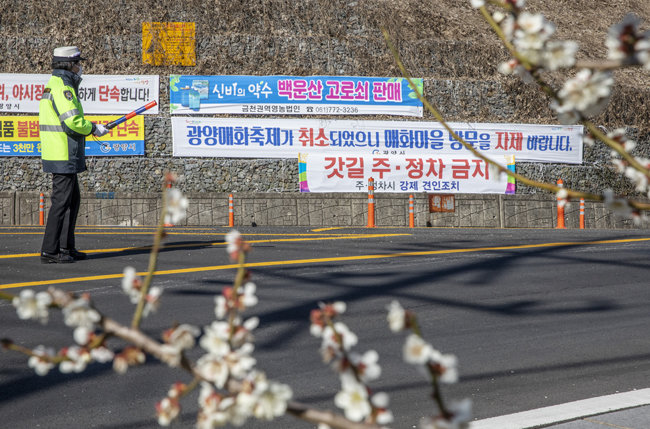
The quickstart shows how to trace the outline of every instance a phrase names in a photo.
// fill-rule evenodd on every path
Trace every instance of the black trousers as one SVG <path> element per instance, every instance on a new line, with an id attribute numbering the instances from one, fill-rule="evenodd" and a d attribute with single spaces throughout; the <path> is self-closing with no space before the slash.
<path id="1" fill-rule="evenodd" d="M 54 173 L 52 180 L 53 185 L 52 190 L 51 203 L 51 207 L 49 211 L 41 251 L 52 254 L 58 254 L 60 248 L 71 249 L 75 249 L 75 240 L 74 233 L 81 200 L 80 195 L 80 191 L 77 178 L 77 174 L 58 174 Z"/>

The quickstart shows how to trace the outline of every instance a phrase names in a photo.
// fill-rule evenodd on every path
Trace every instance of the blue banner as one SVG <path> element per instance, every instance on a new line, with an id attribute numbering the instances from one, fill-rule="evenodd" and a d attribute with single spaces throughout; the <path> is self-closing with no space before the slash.
<path id="1" fill-rule="evenodd" d="M 317 76 L 300 77 L 292 76 L 208 76 L 170 75 L 170 109 L 172 114 L 254 114 L 277 115 L 383 115 L 423 116 L 423 107 L 415 92 L 404 78 L 373 77 Z M 423 79 L 412 79 L 421 93 L 423 89 Z"/>

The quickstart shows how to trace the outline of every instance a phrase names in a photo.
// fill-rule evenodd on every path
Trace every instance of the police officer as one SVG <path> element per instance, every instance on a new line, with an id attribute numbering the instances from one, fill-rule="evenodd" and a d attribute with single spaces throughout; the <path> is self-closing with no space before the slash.
<path id="1" fill-rule="evenodd" d="M 81 52 L 76 46 L 54 48 L 52 64 L 52 75 L 44 89 L 39 106 L 39 115 L 42 163 L 44 172 L 52 174 L 52 190 L 51 203 L 41 250 L 41 263 L 68 263 L 87 258 L 86 254 L 76 249 L 74 232 L 80 204 L 80 190 L 76 174 L 86 171 L 85 158 L 85 137 L 93 134 L 99 138 L 109 132 L 104 125 L 93 123 L 86 119 L 80 102 L 77 95 L 82 73 Z"/>

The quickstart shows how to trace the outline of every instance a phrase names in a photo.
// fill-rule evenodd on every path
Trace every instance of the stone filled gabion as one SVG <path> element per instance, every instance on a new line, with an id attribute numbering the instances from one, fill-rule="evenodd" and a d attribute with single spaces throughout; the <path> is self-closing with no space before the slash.
<path id="1" fill-rule="evenodd" d="M 498 75 L 496 68 L 508 55 L 479 14 L 465 0 L 324 1 L 261 0 L 253 3 L 240 0 L 208 2 L 199 0 L 154 2 L 139 0 L 111 2 L 87 1 L 82 8 L 69 8 L 65 0 L 8 0 L 0 21 L 2 57 L 0 73 L 49 73 L 51 51 L 56 46 L 77 44 L 89 59 L 85 65 L 86 74 L 160 74 L 160 114 L 145 116 L 145 155 L 141 157 L 89 158 L 89 171 L 79 176 L 83 192 L 158 192 L 164 171 L 175 171 L 180 177 L 179 185 L 185 192 L 299 192 L 297 159 L 173 158 L 167 77 L 171 74 L 335 75 L 396 76 L 400 73 L 383 40 L 381 28 L 388 29 L 412 75 L 425 78 L 425 94 L 451 122 L 557 123 L 547 101 L 535 87 L 522 84 L 518 78 Z M 647 29 L 650 18 L 650 3 L 633 1 L 577 0 L 568 3 L 562 0 L 529 1 L 531 6 L 557 24 L 559 37 L 575 39 L 580 45 L 579 58 L 604 58 L 606 31 L 629 11 L 638 14 Z M 625 127 L 638 144 L 635 155 L 650 157 L 650 72 L 629 70 L 615 73 L 616 83 L 609 107 L 593 121 L 608 130 Z M 518 164 L 518 171 L 536 180 L 554 182 L 561 177 L 567 187 L 596 193 L 610 187 L 620 194 L 634 195 L 634 187 L 610 169 L 608 149 L 585 147 L 583 165 L 549 164 Z M 197 67 L 152 66 L 141 63 L 141 30 L 143 21 L 183 21 L 196 23 Z M 37 158 L 0 158 L 0 191 L 47 191 L 52 187 Z M 518 194 L 546 192 L 518 185 Z M 334 118 L 390 120 L 392 116 Z M 423 118 L 397 118 L 405 120 L 434 120 L 427 112 Z M 66 10 L 65 16 L 52 12 Z"/>

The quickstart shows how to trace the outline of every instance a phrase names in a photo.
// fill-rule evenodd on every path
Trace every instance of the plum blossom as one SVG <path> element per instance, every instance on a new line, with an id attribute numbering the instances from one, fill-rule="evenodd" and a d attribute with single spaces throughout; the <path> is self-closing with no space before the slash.
<path id="1" fill-rule="evenodd" d="M 52 302 L 52 298 L 50 294 L 46 292 L 35 293 L 32 289 L 27 289 L 20 292 L 19 296 L 13 298 L 12 303 L 16 310 L 19 318 L 23 320 L 31 319 L 38 320 L 43 324 L 47 323 L 49 314 L 48 311 L 48 307 Z"/>
<path id="2" fill-rule="evenodd" d="M 650 68 L 650 31 L 639 32 L 640 19 L 635 15 L 630 13 L 625 16 L 621 22 L 609 28 L 607 39 L 605 43 L 608 49 L 608 58 L 612 60 L 623 61 L 630 59 L 645 65 L 646 68 Z"/>
<path id="3" fill-rule="evenodd" d="M 279 383 L 272 382 L 268 383 L 262 383 L 263 387 L 259 392 L 256 385 L 255 393 L 257 396 L 257 400 L 253 410 L 253 414 L 256 418 L 264 420 L 270 420 L 283 415 L 286 411 L 288 402 L 291 398 L 293 393 L 290 387 Z"/>
<path id="4" fill-rule="evenodd" d="M 164 426 L 169 426 L 174 419 L 179 415 L 180 411 L 180 405 L 177 399 L 168 397 L 167 397 L 162 400 L 156 404 L 156 409 L 157 417 L 159 425 Z"/>
<path id="5" fill-rule="evenodd" d="M 369 416 L 372 410 L 371 406 L 368 400 L 368 392 L 366 387 L 356 381 L 353 375 L 346 372 L 341 374 L 341 378 L 342 390 L 336 394 L 334 401 L 336 406 L 344 410 L 345 417 L 352 421 L 358 422 Z"/>
<path id="6" fill-rule="evenodd" d="M 316 337 L 320 337 L 323 335 L 323 331 L 328 322 L 346 311 L 347 307 L 345 303 L 341 301 L 338 301 L 333 303 L 327 303 L 319 302 L 319 309 L 315 309 L 311 311 L 310 318 L 311 323 L 310 328 L 310 333 Z"/>
<path id="7" fill-rule="evenodd" d="M 461 401 L 451 402 L 448 409 L 452 416 L 447 418 L 442 416 L 430 417 L 422 418 L 419 425 L 419 429 L 467 429 L 472 418 L 472 402 L 470 398 L 466 398 Z"/>
<path id="8" fill-rule="evenodd" d="M 248 319 L 241 324 L 237 323 L 238 324 L 234 327 L 234 331 L 231 340 L 232 347 L 238 348 L 242 346 L 246 343 L 250 343 L 254 340 L 252 332 L 259 324 L 259 318 L 255 317 Z"/>
<path id="9" fill-rule="evenodd" d="M 564 113 L 575 110 L 586 116 L 590 116 L 598 114 L 605 106 L 611 94 L 611 89 L 613 85 L 614 81 L 610 72 L 593 71 L 588 69 L 583 69 L 578 72 L 574 78 L 567 80 L 562 89 L 557 93 L 561 100 L 561 104 L 553 106 L 558 113 Z"/>
<path id="10" fill-rule="evenodd" d="M 235 294 L 235 288 L 231 287 L 227 287 L 222 290 L 222 294 L 215 297 L 215 314 L 218 320 L 224 319 L 232 308 L 241 311 L 254 306 L 258 303 L 258 297 L 255 295 L 256 287 L 255 283 L 248 281 L 239 289 L 237 294 Z"/>
<path id="11" fill-rule="evenodd" d="M 343 322 L 336 322 L 333 329 L 331 326 L 327 326 L 323 329 L 321 351 L 325 362 L 329 362 L 334 356 L 338 354 L 341 349 L 348 351 L 357 344 L 358 338 Z M 339 343 L 339 337 L 340 339 L 342 343 Z"/>
<path id="12" fill-rule="evenodd" d="M 146 359 L 146 354 L 136 347 L 129 346 L 124 348 L 121 352 L 116 355 L 113 360 L 113 368 L 117 373 L 122 374 L 126 373 L 128 367 L 144 363 Z"/>
<path id="13" fill-rule="evenodd" d="M 407 363 L 421 365 L 427 363 L 431 356 L 433 350 L 432 346 L 423 340 L 422 338 L 415 334 L 409 334 L 403 348 L 403 358 Z"/>
<path id="14" fill-rule="evenodd" d="M 90 340 L 94 334 L 94 330 L 92 330 L 85 326 L 81 326 L 74 329 L 73 333 L 73 337 L 76 343 L 81 346 L 85 346 Z"/>
<path id="15" fill-rule="evenodd" d="M 145 305 L 143 311 L 143 317 L 147 317 L 151 313 L 156 312 L 160 305 L 160 298 L 162 294 L 163 289 L 159 287 L 151 287 L 148 292 L 145 298 Z"/>
<path id="16" fill-rule="evenodd" d="M 546 46 L 542 55 L 541 64 L 548 70 L 552 71 L 564 68 L 572 67 L 575 63 L 575 56 L 578 49 L 578 44 L 573 41 L 549 41 Z"/>
<path id="17" fill-rule="evenodd" d="M 362 355 L 355 353 L 350 353 L 350 362 L 356 367 L 360 377 L 361 381 L 366 382 L 378 379 L 381 374 L 381 367 L 378 365 L 379 355 L 375 350 L 370 350 Z"/>
<path id="18" fill-rule="evenodd" d="M 406 312 L 399 302 L 396 300 L 392 300 L 388 307 L 388 313 L 387 317 L 389 324 L 390 330 L 393 332 L 400 332 L 406 328 Z"/>
<path id="19" fill-rule="evenodd" d="M 388 409 L 389 401 L 389 396 L 384 392 L 379 392 L 372 396 L 370 401 L 374 408 L 374 412 L 376 413 L 376 423 L 383 425 L 388 424 L 393 422 L 394 418 L 392 412 Z"/>
<path id="20" fill-rule="evenodd" d="M 196 342 L 196 338 L 200 335 L 200 329 L 195 326 L 187 324 L 181 324 L 181 325 L 166 331 L 163 336 L 164 340 L 170 345 L 180 350 L 185 350 L 193 348 Z"/>
<path id="21" fill-rule="evenodd" d="M 81 297 L 71 302 L 62 309 L 65 325 L 72 327 L 84 327 L 90 329 L 94 329 L 96 324 L 101 320 L 100 314 L 90 306 L 89 300 L 85 297 Z"/>
<path id="22" fill-rule="evenodd" d="M 28 365 L 30 368 L 34 368 L 35 372 L 40 376 L 45 376 L 55 365 L 50 360 L 55 357 L 55 353 L 54 349 L 39 345 L 33 350 L 31 355 L 28 361 Z"/>
<path id="23" fill-rule="evenodd" d="M 215 356 L 222 357 L 228 354 L 231 348 L 229 342 L 228 342 L 230 330 L 230 326 L 227 322 L 221 321 L 214 321 L 212 324 L 204 328 L 204 334 L 200 340 L 200 346 L 207 351 Z"/>
<path id="24" fill-rule="evenodd" d="M 226 425 L 230 417 L 230 409 L 235 403 L 234 398 L 230 397 L 224 397 L 216 392 L 212 385 L 206 382 L 202 382 L 198 400 L 200 408 L 197 421 L 197 429 L 213 429 L 213 428 Z"/>
<path id="25" fill-rule="evenodd" d="M 247 375 L 249 371 L 253 369 L 256 363 L 256 359 L 251 356 L 254 349 L 253 344 L 247 343 L 242 345 L 239 349 L 230 352 L 223 358 L 228 367 L 230 375 L 236 378 L 241 379 Z"/>
<path id="26" fill-rule="evenodd" d="M 456 356 L 452 354 L 443 354 L 433 348 L 430 357 L 430 363 L 429 363 L 438 375 L 441 382 L 449 384 L 457 383 L 458 379 L 458 360 Z"/>
<path id="27" fill-rule="evenodd" d="M 62 356 L 68 359 L 60 361 L 59 370 L 63 373 L 67 373 L 74 372 L 78 373 L 84 371 L 88 363 L 91 361 L 91 357 L 89 353 L 86 349 L 76 346 L 72 346 L 62 350 Z"/>
<path id="28" fill-rule="evenodd" d="M 223 359 L 222 357 L 211 354 L 205 354 L 196 362 L 196 370 L 204 379 L 214 383 L 219 388 L 223 388 L 229 376 L 229 371 L 227 363 Z"/>
<path id="29" fill-rule="evenodd" d="M 123 271 L 122 284 L 122 288 L 124 292 L 128 295 L 132 304 L 137 304 L 140 298 L 140 292 L 142 284 L 142 279 L 138 276 L 137 276 L 135 268 L 130 266 L 126 266 Z"/>
<path id="30" fill-rule="evenodd" d="M 231 230 L 225 237 L 227 245 L 226 250 L 232 260 L 237 261 L 241 252 L 247 253 L 250 249 L 250 245 L 244 241 L 239 231 L 235 230 Z"/>
<path id="31" fill-rule="evenodd" d="M 567 189 L 561 188 L 557 191 L 556 195 L 557 201 L 557 205 L 560 207 L 565 207 L 567 204 L 568 193 Z"/>
<path id="32" fill-rule="evenodd" d="M 182 192 L 176 188 L 166 188 L 167 195 L 166 202 L 167 202 L 164 222 L 167 224 L 177 224 L 186 217 L 186 211 L 189 204 L 187 198 L 183 196 Z"/>
<path id="33" fill-rule="evenodd" d="M 476 9 L 478 9 L 484 6 L 485 6 L 485 0 L 470 0 L 471 6 L 472 7 Z"/>
<path id="34" fill-rule="evenodd" d="M 91 357 L 95 362 L 104 363 L 110 362 L 114 357 L 114 353 L 109 349 L 105 347 L 102 346 L 91 349 L 90 352 Z"/>
<path id="35" fill-rule="evenodd" d="M 241 391 L 235 397 L 235 401 L 233 405 L 230 409 L 230 422 L 235 426 L 243 426 L 249 417 L 253 415 L 253 411 L 256 403 L 256 397 L 251 392 Z"/>

